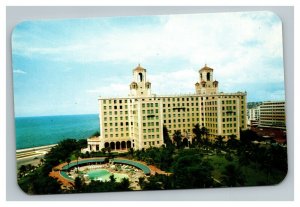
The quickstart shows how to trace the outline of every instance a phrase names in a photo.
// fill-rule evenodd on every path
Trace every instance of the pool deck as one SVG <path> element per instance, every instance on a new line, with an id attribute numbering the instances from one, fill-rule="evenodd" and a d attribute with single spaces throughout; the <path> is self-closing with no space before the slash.
<path id="1" fill-rule="evenodd" d="M 65 162 L 53 168 L 52 172 L 50 172 L 49 176 L 50 176 L 57 179 L 58 181 L 62 183 L 64 189 L 65 188 L 69 188 L 74 186 L 74 181 L 70 180 L 72 179 L 67 179 L 61 175 L 60 171 L 62 170 L 64 166 L 69 165 Z M 161 170 L 153 165 L 148 165 L 144 162 L 141 161 L 131 160 L 120 157 L 121 158 L 116 158 L 114 159 L 119 159 L 131 161 L 139 163 L 147 166 L 150 170 L 150 175 L 161 174 L 169 175 L 169 173 L 165 173 L 167 172 Z M 79 159 L 78 161 L 82 161 L 87 160 L 96 159 L 98 158 L 86 158 L 84 159 Z M 76 160 L 74 160 L 69 164 L 73 163 L 73 164 L 77 162 Z"/>

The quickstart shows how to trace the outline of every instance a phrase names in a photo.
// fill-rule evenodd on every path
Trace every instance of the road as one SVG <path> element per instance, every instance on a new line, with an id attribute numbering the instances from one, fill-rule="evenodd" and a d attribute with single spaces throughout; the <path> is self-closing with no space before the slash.
<path id="1" fill-rule="evenodd" d="M 46 153 L 49 152 L 52 147 L 57 145 L 48 145 L 46 146 L 37 147 L 31 148 L 18 150 L 16 151 L 17 169 L 22 165 L 32 164 L 33 165 L 37 165 L 40 163 L 40 159 L 43 158 Z"/>

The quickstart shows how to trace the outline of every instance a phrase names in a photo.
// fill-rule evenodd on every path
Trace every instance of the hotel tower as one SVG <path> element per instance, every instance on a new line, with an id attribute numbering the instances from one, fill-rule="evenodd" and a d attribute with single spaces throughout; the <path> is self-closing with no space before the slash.
<path id="1" fill-rule="evenodd" d="M 194 137 L 193 131 L 194 125 L 198 123 L 200 127 L 204 127 L 208 129 L 208 138 L 213 139 L 220 135 L 226 138 L 234 133 L 239 140 L 240 134 L 240 130 L 244 130 L 247 126 L 246 119 L 246 93 L 241 92 L 233 93 L 226 93 L 218 92 L 218 81 L 214 80 L 212 68 L 205 66 L 199 70 L 199 81 L 195 85 L 195 93 L 184 95 L 174 95 L 160 96 L 156 95 L 151 92 L 151 83 L 147 81 L 147 70 L 139 65 L 133 71 L 133 79 L 130 85 L 130 93 L 128 97 L 120 98 L 109 98 L 99 97 L 100 137 L 93 137 L 88 139 L 88 151 L 97 151 L 109 147 L 113 150 L 127 150 L 128 148 L 139 149 L 153 147 L 159 147 L 164 145 L 163 132 L 163 126 L 167 127 L 171 139 L 175 131 L 179 130 L 183 136 L 183 140 L 187 143 L 191 142 Z"/>

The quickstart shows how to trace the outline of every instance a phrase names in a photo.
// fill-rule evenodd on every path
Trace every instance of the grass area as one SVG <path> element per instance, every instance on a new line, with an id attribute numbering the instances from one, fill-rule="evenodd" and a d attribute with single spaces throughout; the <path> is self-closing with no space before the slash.
<path id="1" fill-rule="evenodd" d="M 251 162 L 249 165 L 245 166 L 241 166 L 241 170 L 245 177 L 245 186 L 269 185 L 274 185 L 279 183 L 284 179 L 285 175 L 286 174 L 275 169 L 271 169 L 268 180 L 268 173 L 265 171 L 259 168 L 259 164 L 258 164 Z M 225 166 L 229 164 L 233 164 L 238 167 L 240 166 L 238 162 L 238 158 L 236 155 L 232 155 L 233 160 L 232 161 L 228 161 L 223 154 L 214 154 L 216 155 L 206 156 L 206 159 L 208 159 L 212 165 L 214 169 L 212 172 L 212 176 L 216 179 L 221 181 L 222 172 L 225 170 Z"/>

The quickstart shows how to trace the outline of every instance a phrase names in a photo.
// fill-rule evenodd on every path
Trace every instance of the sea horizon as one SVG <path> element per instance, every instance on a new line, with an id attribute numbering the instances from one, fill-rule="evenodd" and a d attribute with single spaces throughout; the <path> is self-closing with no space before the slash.
<path id="1" fill-rule="evenodd" d="M 77 140 L 81 139 L 85 139 L 91 136 L 95 133 L 100 131 L 99 118 L 98 114 L 77 114 L 73 115 L 55 115 L 39 116 L 19 117 L 15 117 L 16 133 L 16 150 L 26 149 L 31 148 L 56 144 L 63 140 L 68 138 Z"/>
<path id="2" fill-rule="evenodd" d="M 52 114 L 48 115 L 31 115 L 27 116 L 29 115 L 25 116 L 15 116 L 15 118 L 24 118 L 39 117 L 50 117 L 54 116 L 52 117 L 59 116 L 70 116 L 85 115 L 98 115 L 98 113 L 89 113 L 87 114 L 58 114 L 50 115 Z"/>

